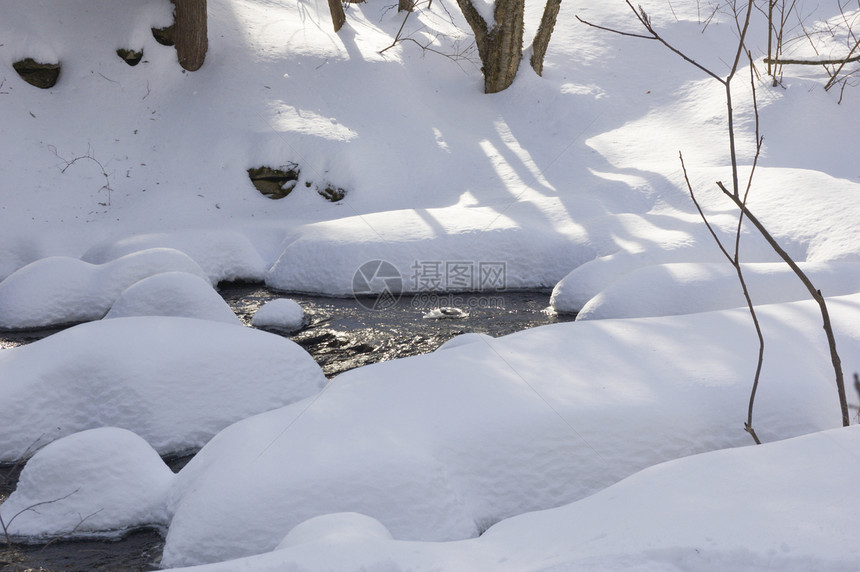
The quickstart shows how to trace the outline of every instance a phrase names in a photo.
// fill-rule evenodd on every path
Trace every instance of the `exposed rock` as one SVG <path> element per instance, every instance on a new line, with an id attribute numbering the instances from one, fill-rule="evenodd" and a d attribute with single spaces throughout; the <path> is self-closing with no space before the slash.
<path id="1" fill-rule="evenodd" d="M 296 186 L 301 171 L 296 163 L 291 163 L 280 169 L 264 166 L 248 169 L 248 175 L 256 189 L 262 194 L 272 199 L 281 199 L 288 195 Z"/>
<path id="2" fill-rule="evenodd" d="M 174 36 L 175 24 L 170 24 L 172 25 L 162 28 L 152 28 L 151 31 L 154 38 L 159 44 L 167 46 L 174 46 Z"/>
<path id="3" fill-rule="evenodd" d="M 37 62 L 31 58 L 25 58 L 25 59 L 14 62 L 13 67 L 23 80 L 32 85 L 44 89 L 52 88 L 57 82 L 60 72 L 60 63 L 43 63 Z"/>
<path id="4" fill-rule="evenodd" d="M 317 192 L 326 199 L 332 202 L 337 202 L 341 200 L 345 197 L 346 193 L 344 189 L 329 184 L 323 189 L 318 189 Z"/>
<path id="5" fill-rule="evenodd" d="M 136 66 L 141 60 L 143 56 L 143 50 L 137 51 L 123 48 L 119 48 L 116 52 L 118 56 L 130 66 Z"/>

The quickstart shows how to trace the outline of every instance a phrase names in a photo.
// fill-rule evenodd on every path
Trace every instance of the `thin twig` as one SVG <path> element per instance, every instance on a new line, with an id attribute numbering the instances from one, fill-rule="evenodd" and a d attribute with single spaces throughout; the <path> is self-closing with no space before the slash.
<path id="1" fill-rule="evenodd" d="M 718 186 L 744 213 L 772 248 L 792 270 L 805 286 L 812 297 L 819 305 L 825 331 L 827 337 L 831 360 L 835 376 L 842 417 L 843 426 L 848 426 L 850 421 L 844 385 L 844 381 L 840 358 L 837 351 L 835 337 L 824 297 L 815 287 L 806 275 L 767 230 L 765 226 L 759 221 L 742 201 L 726 189 L 722 182 L 717 182 Z"/>
<path id="2" fill-rule="evenodd" d="M 789 266 L 807 288 L 820 307 L 833 365 L 844 426 L 849 425 L 848 409 L 840 360 L 836 347 L 835 338 L 824 298 L 798 266 L 748 208 L 746 203 L 752 183 L 752 179 L 760 156 L 763 140 L 759 132 L 759 119 L 755 86 L 754 68 L 750 51 L 745 48 L 745 40 L 755 0 L 748 0 L 744 23 L 740 29 L 737 52 L 728 76 L 724 79 L 687 56 L 664 40 L 653 28 L 649 17 L 641 8 L 637 11 L 630 2 L 626 2 L 650 36 L 619 31 L 595 25 L 578 18 L 581 22 L 597 28 L 621 35 L 656 40 L 688 62 L 723 84 L 725 88 L 732 177 L 732 190 L 727 189 L 721 180 L 717 182 L 718 188 L 733 201 L 740 211 L 735 241 L 735 254 L 731 257 L 714 231 L 695 197 L 683 160 L 683 156 L 679 154 L 685 179 L 693 201 L 708 229 L 723 253 L 736 269 L 760 343 L 759 357 L 751 393 L 745 430 L 749 432 L 756 443 L 760 442 L 752 426 L 753 407 L 763 361 L 764 341 L 759 322 L 744 279 L 740 263 L 739 248 L 743 218 L 747 218 L 765 239 L 771 247 Z M 750 63 L 753 105 L 756 123 L 756 152 L 744 194 L 740 195 L 734 128 L 731 82 L 739 66 L 740 57 L 745 52 Z M 739 12 L 735 9 L 736 23 Z"/>
<path id="3" fill-rule="evenodd" d="M 16 513 L 6 523 L 0 515 L 0 527 L 2 527 L 8 546 L 12 544 L 11 536 L 8 530 L 14 520 L 23 513 L 36 509 L 37 507 L 55 503 L 64 500 L 77 493 L 80 489 L 77 489 L 64 496 L 52 500 L 37 502 L 22 509 Z"/>
<path id="4" fill-rule="evenodd" d="M 395 46 L 398 42 L 400 38 L 402 32 L 409 17 L 412 13 L 412 11 L 407 11 L 402 23 L 391 45 L 390 45 L 377 53 L 381 54 Z"/>
<path id="5" fill-rule="evenodd" d="M 106 167 L 95 156 L 91 146 L 88 146 L 86 155 L 76 156 L 69 160 L 60 156 L 56 147 L 48 144 L 48 148 L 61 160 L 66 164 L 60 169 L 63 174 L 73 165 L 79 161 L 89 160 L 95 163 L 99 168 L 105 180 L 105 184 L 98 191 L 107 190 L 108 198 L 106 203 L 98 203 L 103 206 L 111 206 L 111 194 L 113 190 L 110 183 L 110 176 L 106 171 Z"/>
<path id="6" fill-rule="evenodd" d="M 592 27 L 620 35 L 637 38 L 657 41 L 684 60 L 693 65 L 708 75 L 724 84 L 723 79 L 682 52 L 670 44 L 657 33 L 652 26 L 650 19 L 642 9 L 638 10 L 631 4 L 630 0 L 625 0 L 627 4 L 650 35 L 645 35 L 622 31 L 597 25 L 584 20 L 578 16 L 575 17 L 581 22 Z"/>
<path id="7" fill-rule="evenodd" d="M 825 65 L 834 65 L 850 63 L 860 61 L 860 55 L 850 57 L 831 59 L 818 59 L 814 60 L 800 59 L 764 58 L 762 61 L 766 64 L 771 65 L 810 65 L 814 66 Z"/>

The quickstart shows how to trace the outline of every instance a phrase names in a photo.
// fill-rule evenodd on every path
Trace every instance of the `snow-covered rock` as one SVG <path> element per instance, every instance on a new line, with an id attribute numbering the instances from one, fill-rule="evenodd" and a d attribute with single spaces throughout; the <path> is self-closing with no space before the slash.
<path id="1" fill-rule="evenodd" d="M 576 320 L 677 315 L 747 306 L 735 268 L 727 262 L 719 263 L 675 263 L 648 266 L 631 271 L 612 283 L 587 302 L 578 313 Z M 787 302 L 810 298 L 809 292 L 786 264 L 780 263 L 741 263 L 742 272 L 753 303 L 757 305 Z M 860 262 L 835 262 L 799 263 L 800 267 L 815 286 L 828 296 L 851 294 L 860 291 Z M 552 302 L 564 308 L 571 305 L 558 294 Z"/>
<path id="2" fill-rule="evenodd" d="M 279 550 L 302 544 L 321 542 L 339 542 L 348 539 L 355 542 L 378 540 L 389 540 L 393 537 L 386 527 L 376 519 L 357 513 L 333 513 L 312 518 L 299 524 L 290 531 L 275 549 Z"/>
<path id="3" fill-rule="evenodd" d="M 143 525 L 165 526 L 170 522 L 167 507 L 168 491 L 176 476 L 144 439 L 125 429 L 105 427 L 72 434 L 48 444 L 28 460 L 20 475 L 16 489 L 0 507 L 0 513 L 11 536 L 24 537 L 88 536 L 95 534 L 119 536 L 125 530 Z"/>
<path id="4" fill-rule="evenodd" d="M 301 305 L 293 300 L 285 298 L 281 298 L 265 302 L 255 313 L 252 319 L 252 325 L 258 328 L 278 330 L 288 332 L 299 330 L 303 326 L 304 318 L 304 313 Z"/>
<path id="5" fill-rule="evenodd" d="M 205 320 L 168 317 L 136 317 L 97 321 L 76 326 L 28 345 L 0 351 L 0 461 L 14 461 L 33 447 L 82 430 L 105 426 L 128 428 L 145 439 L 161 454 L 199 448 L 224 427 L 250 415 L 272 409 L 315 394 L 326 382 L 321 370 L 308 353 L 295 343 L 271 333 Z"/>
<path id="6" fill-rule="evenodd" d="M 126 288 L 147 277 L 160 273 L 173 271 L 186 272 L 207 280 L 206 275 L 192 259 L 178 250 L 167 248 L 153 248 L 132 253 L 101 265 L 91 264 L 72 257 L 47 257 L 31 263 L 16 271 L 0 283 L 0 329 L 18 329 L 35 328 L 100 319 L 104 316 L 114 302 Z"/>
<path id="7" fill-rule="evenodd" d="M 454 542 L 423 542 L 386 539 L 384 527 L 367 517 L 335 514 L 313 518 L 297 526 L 275 551 L 236 560 L 191 568 L 187 572 L 207 572 L 307 570 L 350 572 L 369 570 L 504 570 L 530 572 L 550 570 L 669 570 L 806 572 L 813 570 L 836 572 L 854 570 L 860 554 L 856 541 L 860 526 L 850 503 L 857 499 L 856 482 L 860 461 L 855 452 L 860 445 L 860 429 L 855 425 L 768 444 L 706 453 L 659 464 L 637 473 L 585 499 L 553 509 L 519 515 L 496 524 L 478 538 Z"/>
<path id="8" fill-rule="evenodd" d="M 480 333 L 465 333 L 454 337 L 440 345 L 435 351 L 450 349 L 464 345 L 479 342 L 490 343 L 494 338 L 486 334 Z"/>
<path id="9" fill-rule="evenodd" d="M 170 316 L 196 318 L 241 325 L 241 321 L 207 280 L 193 274 L 182 272 L 165 272 L 144 279 L 126 288 L 112 305 L 105 318 L 114 318 L 134 316 Z"/>
<path id="10" fill-rule="evenodd" d="M 336 512 L 358 512 L 377 519 L 398 539 L 442 541 L 473 536 L 505 517 L 578 500 L 654 463 L 706 451 L 749 444 L 743 425 L 749 397 L 750 364 L 756 363 L 755 334 L 744 309 L 658 318 L 561 323 L 428 354 L 358 368 L 336 377 L 317 398 L 248 418 L 222 431 L 181 471 L 171 495 L 172 520 L 164 552 L 164 565 L 173 566 L 217 561 L 272 550 L 292 527 L 311 517 Z M 841 420 L 816 304 L 805 302 L 760 308 L 763 329 L 781 333 L 771 340 L 759 388 L 754 423 L 760 438 L 769 441 L 838 426 Z M 844 356 L 860 355 L 860 297 L 830 298 L 830 309 Z M 673 332 L 683 332 L 684 347 L 679 348 Z M 854 359 L 845 368 L 860 366 Z"/>
<path id="11" fill-rule="evenodd" d="M 104 263 L 138 251 L 161 247 L 170 247 L 180 250 L 194 260 L 203 270 L 213 283 L 236 280 L 258 281 L 263 279 L 266 267 L 258 252 L 246 236 L 236 230 L 204 230 L 182 231 L 134 235 L 120 240 L 102 243 L 89 249 L 83 259 L 95 263 Z"/>
<path id="12" fill-rule="evenodd" d="M 426 216 L 413 210 L 382 212 L 307 225 L 299 238 L 292 237 L 283 243 L 282 251 L 266 276 L 266 283 L 277 290 L 321 293 L 334 296 L 350 296 L 356 293 L 380 293 L 386 282 L 368 280 L 369 290 L 356 291 L 355 277 L 365 263 L 376 260 L 385 261 L 399 276 L 398 291 L 415 292 L 429 289 L 449 291 L 486 291 L 552 287 L 571 269 L 594 257 L 594 250 L 575 231 L 552 233 L 537 222 L 521 225 L 500 216 L 495 210 L 485 208 L 463 209 L 432 209 Z M 444 224 L 444 233 L 426 221 L 427 215 Z M 449 271 L 456 266 L 460 273 Z"/>

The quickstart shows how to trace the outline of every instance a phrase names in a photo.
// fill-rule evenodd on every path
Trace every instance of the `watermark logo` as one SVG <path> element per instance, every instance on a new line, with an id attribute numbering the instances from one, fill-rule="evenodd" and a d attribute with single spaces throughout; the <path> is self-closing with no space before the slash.
<path id="1" fill-rule="evenodd" d="M 381 260 L 372 260 L 361 265 L 356 271 L 353 278 L 353 294 L 357 302 L 362 306 L 370 310 L 384 310 L 395 306 L 400 299 L 403 283 L 401 275 L 397 268 L 391 263 Z"/>
<path id="2" fill-rule="evenodd" d="M 411 267 L 411 290 L 416 292 L 441 291 L 466 291 L 471 292 L 502 291 L 506 290 L 506 263 L 497 261 L 486 262 L 464 261 L 450 261 L 434 260 L 432 261 L 415 261 Z"/>
<path id="3" fill-rule="evenodd" d="M 373 310 L 384 310 L 395 306 L 399 301 L 403 291 L 415 292 L 411 304 L 413 308 L 427 310 L 441 307 L 472 308 L 504 307 L 504 299 L 499 296 L 487 296 L 479 294 L 505 292 L 507 284 L 506 262 L 496 261 L 434 260 L 415 260 L 410 267 L 410 274 L 406 282 L 395 265 L 383 260 L 374 260 L 362 264 L 355 273 L 353 279 L 353 293 L 356 300 L 363 307 Z M 452 292 L 470 293 L 464 296 L 448 294 Z"/>

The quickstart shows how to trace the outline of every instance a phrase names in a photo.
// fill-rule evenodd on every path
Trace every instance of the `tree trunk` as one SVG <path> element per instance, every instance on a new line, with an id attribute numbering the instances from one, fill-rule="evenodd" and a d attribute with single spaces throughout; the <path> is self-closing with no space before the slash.
<path id="1" fill-rule="evenodd" d="M 560 8 L 561 0 L 547 0 L 541 21 L 537 32 L 533 42 L 533 52 L 530 63 L 535 72 L 540 76 L 542 76 L 544 58 L 557 18 Z"/>
<path id="2" fill-rule="evenodd" d="M 467 21 L 475 34 L 476 43 L 482 63 L 482 70 L 485 82 L 485 93 L 494 93 L 502 91 L 511 85 L 515 79 L 522 56 L 523 25 L 524 13 L 524 0 L 497 0 L 494 13 L 494 25 L 491 30 L 470 0 L 457 0 Z"/>
<path id="3" fill-rule="evenodd" d="M 328 0 L 328 3 L 332 19 L 334 30 L 337 33 L 343 26 L 346 20 L 341 0 Z"/>
<path id="4" fill-rule="evenodd" d="M 179 61 L 181 67 L 189 71 L 196 71 L 203 65 L 208 48 L 207 21 L 207 0 L 172 0 L 175 6 L 175 44 Z"/>

